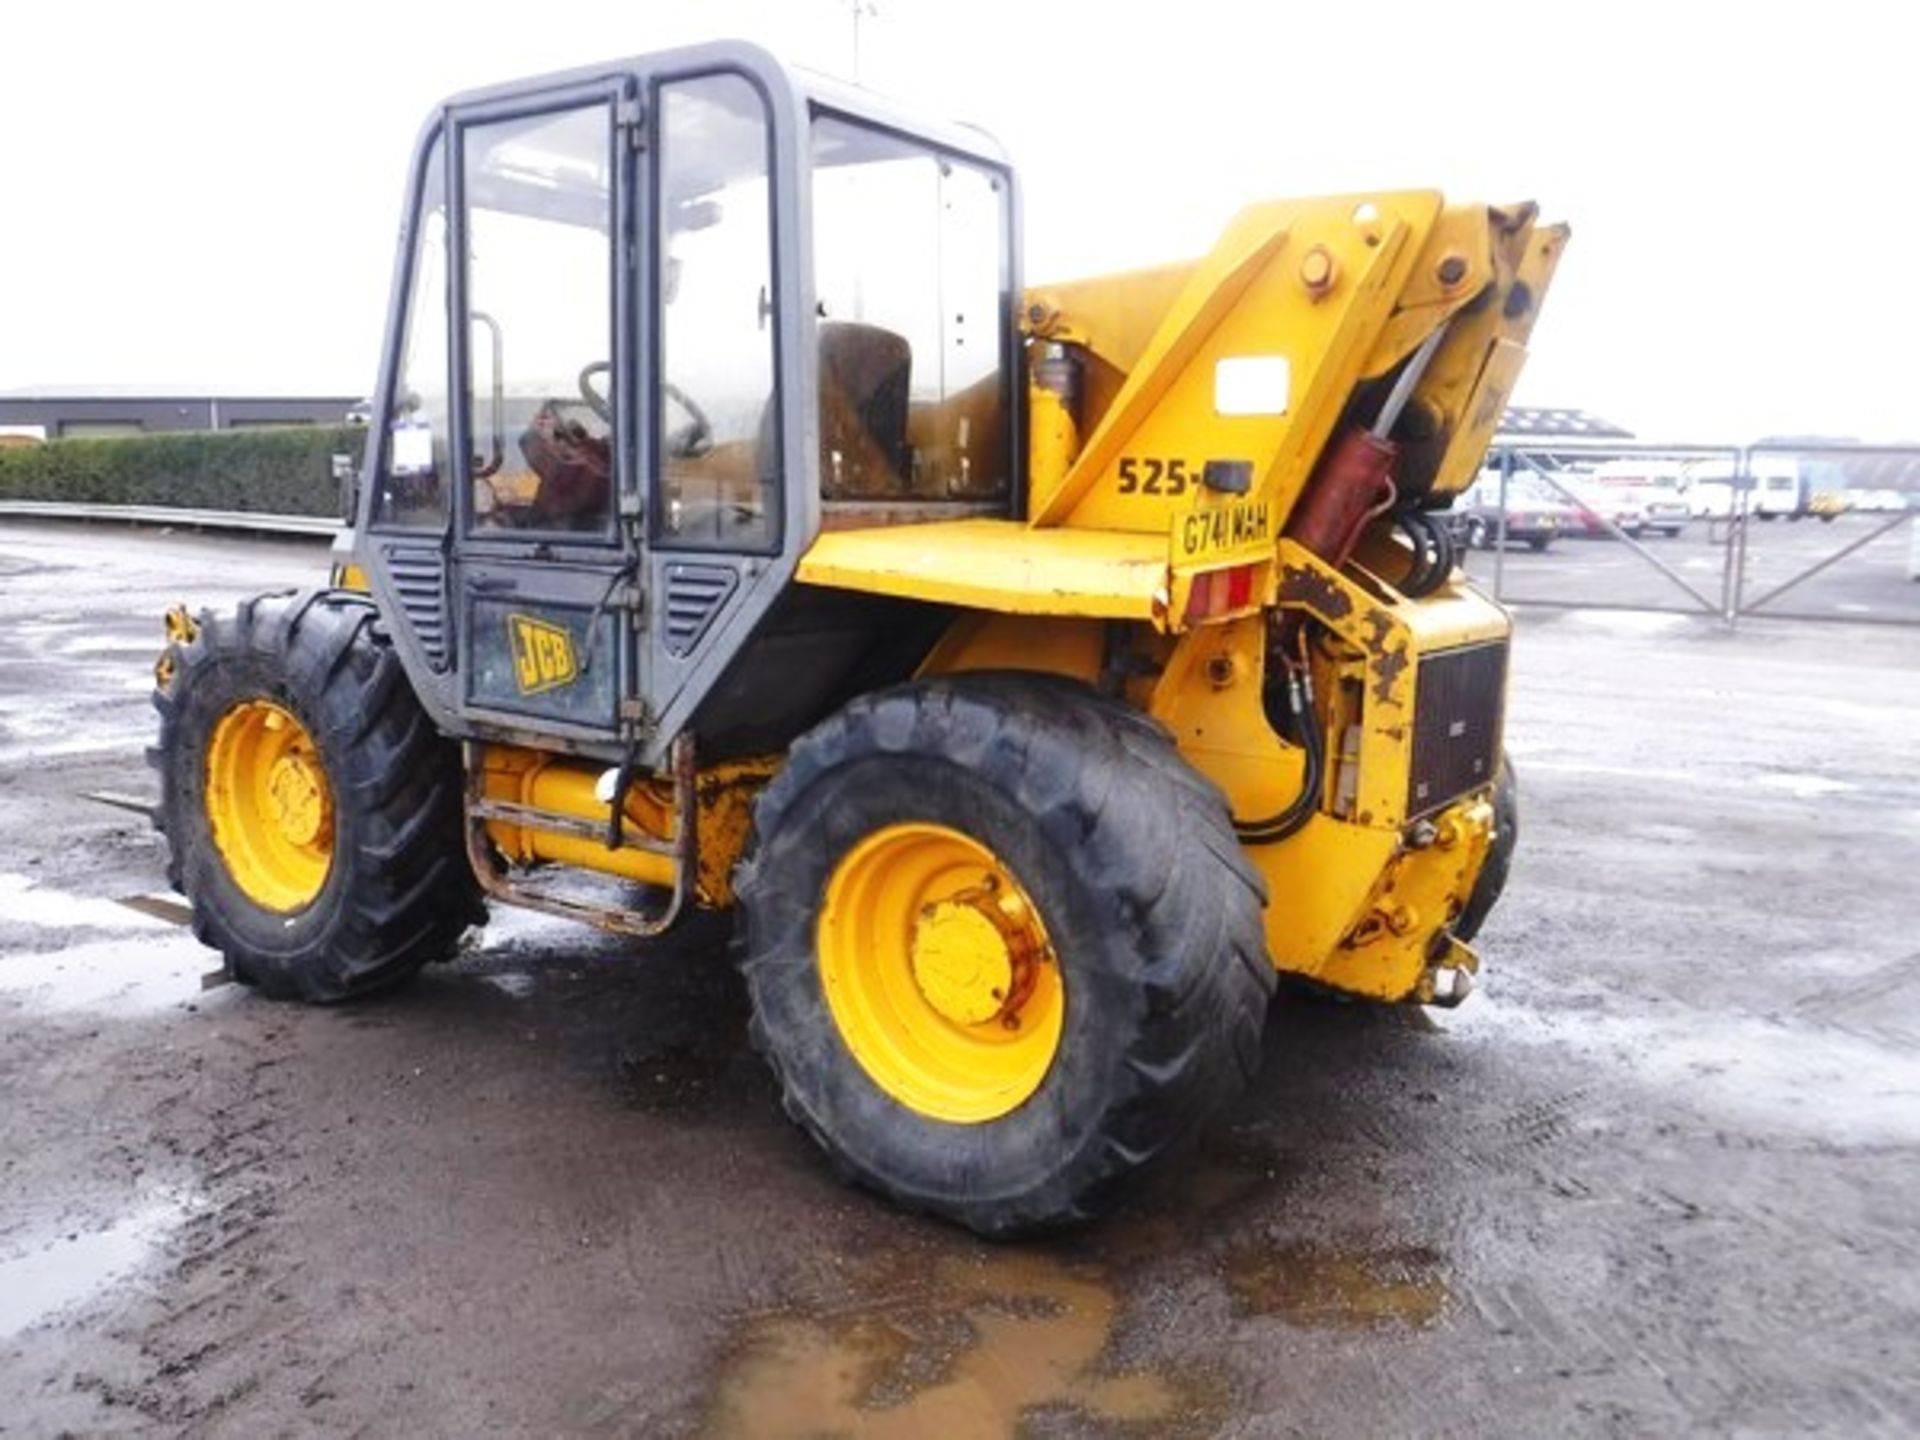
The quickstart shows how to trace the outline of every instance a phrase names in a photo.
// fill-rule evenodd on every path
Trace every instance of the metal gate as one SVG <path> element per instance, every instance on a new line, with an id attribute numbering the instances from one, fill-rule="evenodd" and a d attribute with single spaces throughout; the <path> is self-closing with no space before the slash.
<path id="1" fill-rule="evenodd" d="M 1920 446 L 1819 442 L 1662 445 L 1530 437 L 1495 444 L 1477 491 L 1481 506 L 1456 517 L 1462 533 L 1490 543 L 1490 555 L 1469 554 L 1469 568 L 1504 602 L 1573 608 L 1663 611 L 1711 615 L 1730 628 L 1748 616 L 1920 625 Z M 1662 503 L 1638 513 L 1623 500 L 1637 471 L 1670 483 L 1687 505 L 1683 516 Z M 1556 534 L 1545 496 L 1565 506 Z M 1515 551 L 1517 536 L 1532 549 Z"/>

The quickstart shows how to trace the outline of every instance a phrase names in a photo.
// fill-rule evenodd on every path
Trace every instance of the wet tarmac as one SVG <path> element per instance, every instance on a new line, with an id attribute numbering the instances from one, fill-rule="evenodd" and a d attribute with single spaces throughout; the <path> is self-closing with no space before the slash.
<path id="1" fill-rule="evenodd" d="M 1486 928 L 1483 989 L 1457 1012 L 1384 1011 L 1287 999 L 1276 1008 L 1254 1093 L 1100 1226 L 1042 1245 L 991 1246 L 842 1188 L 786 1120 L 745 1035 L 744 998 L 711 922 L 651 951 L 530 915 L 500 915 L 458 958 L 395 996 L 333 1011 L 280 1006 L 201 980 L 212 960 L 185 932 L 145 819 L 80 798 L 89 791 L 149 793 L 147 677 L 166 603 L 218 602 L 320 573 L 318 548 L 0 523 L 0 618 L 16 647 L 0 689 L 0 1433 L 816 1436 L 1911 1433 L 1920 1429 L 1920 952 L 1912 881 L 1920 851 L 1920 630 L 1757 625 L 1735 637 L 1672 618 L 1573 612 L 1523 616 L 1509 738 L 1522 774 L 1524 841 L 1509 899 Z"/>

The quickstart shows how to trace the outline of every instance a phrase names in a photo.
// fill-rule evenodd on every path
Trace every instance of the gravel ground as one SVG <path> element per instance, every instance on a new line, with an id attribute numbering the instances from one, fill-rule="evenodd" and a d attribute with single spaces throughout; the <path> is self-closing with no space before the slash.
<path id="1" fill-rule="evenodd" d="M 1920 633 L 1889 627 L 1752 625 L 1731 637 L 1700 621 L 1583 611 L 1523 615 L 1509 734 L 1523 786 L 1523 842 L 1508 899 L 1484 931 L 1481 993 L 1445 1014 L 1282 1002 L 1259 1083 L 1187 1162 L 1139 1189 L 1111 1222 L 1049 1245 L 989 1246 L 842 1189 L 781 1114 L 745 1039 L 742 996 L 712 924 L 645 951 L 553 922 L 507 915 L 401 995 L 331 1011 L 285 1007 L 199 981 L 208 965 L 165 898 L 160 848 L 142 819 L 82 799 L 97 788 L 148 794 L 149 667 L 171 599 L 213 603 L 320 574 L 319 547 L 0 523 L 0 616 L 12 650 L 0 690 L 0 1433 L 769 1435 L 1201 1435 L 1913 1433 L 1920 1410 L 1920 956 L 1913 885 L 1920 838 Z"/>

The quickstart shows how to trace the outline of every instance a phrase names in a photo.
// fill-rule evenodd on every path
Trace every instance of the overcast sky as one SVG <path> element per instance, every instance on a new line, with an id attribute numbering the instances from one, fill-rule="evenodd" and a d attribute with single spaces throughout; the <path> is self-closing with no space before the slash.
<path id="1" fill-rule="evenodd" d="M 1025 181 L 1027 277 L 1039 281 L 1200 252 L 1239 205 L 1256 198 L 1418 185 L 1497 202 L 1531 196 L 1576 227 L 1517 399 L 1593 409 L 1652 438 L 1739 438 L 1786 432 L 1920 439 L 1920 108 L 1915 81 L 1920 26 L 1902 3 L 1769 5 L 1420 3 L 1064 4 L 1001 0 L 885 0 L 862 24 L 861 80 L 926 110 L 983 124 L 1011 149 Z M 705 38 L 742 35 L 808 66 L 851 75 L 853 27 L 845 0 L 405 4 L 16 5 L 7 11 L 0 91 L 0 387 L 100 384 L 364 394 L 373 383 L 406 155 L 421 119 L 441 96 L 462 88 Z"/>

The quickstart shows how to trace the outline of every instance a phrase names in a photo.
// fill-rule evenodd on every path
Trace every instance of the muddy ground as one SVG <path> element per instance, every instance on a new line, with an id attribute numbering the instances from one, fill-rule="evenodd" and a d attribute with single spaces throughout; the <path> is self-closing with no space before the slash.
<path id="1" fill-rule="evenodd" d="M 742 995 L 713 927 L 647 953 L 548 921 L 507 917 L 401 995 L 334 1011 L 275 1006 L 236 988 L 198 990 L 207 963 L 165 901 L 161 850 L 141 819 L 80 798 L 95 788 L 149 793 L 147 680 L 163 605 L 178 595 L 212 603 L 321 572 L 318 547 L 0 523 L 0 1239 L 0 1434 L 1059 1435 L 1906 1433 L 1920 1426 L 1920 631 L 1757 625 L 1733 638 L 1693 621 L 1574 612 L 1523 617 L 1510 735 L 1524 785 L 1524 840 L 1508 899 L 1483 934 L 1489 973 L 1465 1008 L 1433 1014 L 1292 1003 L 1275 1010 L 1261 1079 L 1196 1153 L 1099 1227 L 1049 1245 L 992 1247 L 841 1188 L 782 1115 L 744 1036 Z"/>

